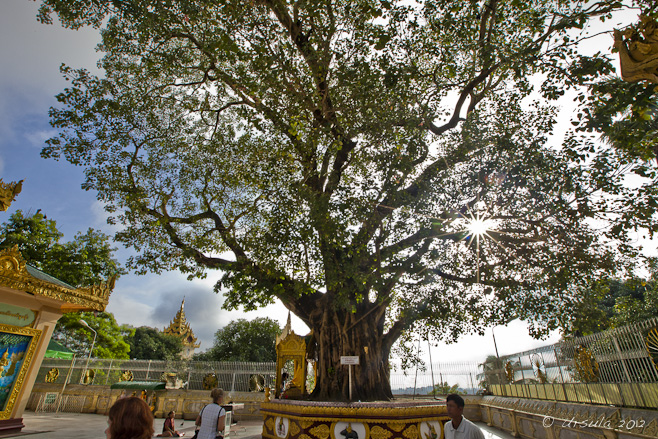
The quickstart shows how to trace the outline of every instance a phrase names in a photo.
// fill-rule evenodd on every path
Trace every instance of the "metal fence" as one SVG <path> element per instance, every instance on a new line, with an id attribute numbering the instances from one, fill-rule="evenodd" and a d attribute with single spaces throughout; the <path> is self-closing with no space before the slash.
<path id="1" fill-rule="evenodd" d="M 612 405 L 625 407 L 658 408 L 658 317 L 646 321 L 582 337 L 565 340 L 549 346 L 502 357 L 485 362 L 481 378 L 493 394 L 498 395 L 583 403 Z"/>
<path id="2" fill-rule="evenodd" d="M 482 367 L 476 363 L 461 362 L 425 364 L 416 369 L 401 370 L 399 361 L 391 360 L 392 369 L 390 375 L 390 381 L 393 394 L 402 395 L 444 395 L 448 393 L 457 392 L 464 394 L 476 394 L 484 390 L 480 378 Z"/>
<path id="3" fill-rule="evenodd" d="M 204 390 L 204 380 L 216 379 L 216 385 L 226 390 L 238 392 L 250 392 L 254 374 L 264 377 L 264 386 L 275 387 L 275 363 L 221 362 L 166 361 L 154 360 L 125 360 L 91 359 L 87 368 L 85 358 L 71 360 L 55 359 L 44 359 L 37 377 L 37 382 L 47 382 L 64 385 L 65 380 L 69 384 L 110 385 L 123 380 L 146 381 L 166 380 L 167 376 L 178 383 L 177 387 L 181 387 L 193 390 Z M 418 395 L 430 395 L 435 384 L 440 394 L 444 388 L 458 391 L 472 395 L 482 389 L 478 378 L 481 373 L 476 363 L 435 363 L 425 365 L 417 369 L 401 370 L 399 361 L 391 360 L 390 384 L 394 394 Z"/>
<path id="4" fill-rule="evenodd" d="M 471 363 L 432 363 L 417 369 L 401 370 L 399 360 L 391 360 L 390 384 L 394 394 L 426 396 L 435 393 L 439 395 L 454 391 L 473 395 L 485 389 L 496 395 L 572 402 L 658 409 L 658 317 L 641 323 L 564 341 L 537 349 L 497 358 L 490 357 L 481 364 Z M 36 382 L 69 383 L 84 383 L 92 385 L 109 385 L 123 380 L 154 381 L 169 379 L 176 382 L 176 386 L 196 390 L 207 388 L 209 380 L 216 386 L 232 392 L 246 392 L 252 389 L 253 376 L 258 376 L 259 383 L 272 389 L 275 384 L 275 363 L 163 361 L 155 360 L 116 360 L 92 359 L 86 368 L 86 359 L 70 360 L 44 359 Z M 41 405 L 43 410 L 49 410 L 54 401 L 45 401 Z M 62 399 L 58 404 L 77 404 Z"/>
<path id="5" fill-rule="evenodd" d="M 62 395 L 57 392 L 49 392 L 44 394 L 33 394 L 28 402 L 27 407 L 34 407 L 35 413 L 56 413 L 61 412 L 78 413 L 82 413 L 83 409 L 87 404 L 88 400 L 92 396 L 82 395 Z M 38 401 L 34 402 L 34 398 L 38 398 Z"/>
<path id="6" fill-rule="evenodd" d="M 250 390 L 250 379 L 255 375 L 262 375 L 265 386 L 274 387 L 275 379 L 274 375 L 275 363 L 222 362 L 208 362 L 141 360 L 91 359 L 87 368 L 87 358 L 70 360 L 54 359 L 44 359 L 37 377 L 37 382 L 48 382 L 58 384 L 71 383 L 76 384 L 81 383 L 93 385 L 109 385 L 122 381 L 156 381 L 168 379 L 176 383 L 176 387 L 180 387 L 192 390 L 202 390 L 207 387 L 220 387 L 226 390 L 238 392 L 246 392 Z M 204 379 L 208 383 L 204 387 Z"/>

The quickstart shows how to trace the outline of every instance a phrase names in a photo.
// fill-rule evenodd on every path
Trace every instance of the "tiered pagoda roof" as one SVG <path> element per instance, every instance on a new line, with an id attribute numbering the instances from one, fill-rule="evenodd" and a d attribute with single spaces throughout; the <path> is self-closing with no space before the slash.
<path id="1" fill-rule="evenodd" d="M 170 323 L 168 327 L 163 330 L 164 334 L 176 336 L 176 337 L 181 339 L 184 347 L 188 347 L 193 349 L 200 347 L 200 343 L 197 343 L 197 339 L 192 330 L 189 323 L 186 321 L 184 307 L 185 299 L 182 300 L 181 306 L 175 317 Z"/>

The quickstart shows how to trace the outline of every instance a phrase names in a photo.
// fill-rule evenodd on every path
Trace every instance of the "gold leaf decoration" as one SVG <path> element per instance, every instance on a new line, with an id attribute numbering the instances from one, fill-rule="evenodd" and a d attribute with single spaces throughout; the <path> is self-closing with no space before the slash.
<path id="1" fill-rule="evenodd" d="M 658 420 L 654 419 L 650 422 L 644 427 L 643 434 L 644 435 L 648 437 L 657 437 L 658 435 Z"/>
<path id="2" fill-rule="evenodd" d="M 408 439 L 418 439 L 419 435 L 418 429 L 416 425 L 411 425 L 403 432 L 403 436 Z"/>
<path id="3" fill-rule="evenodd" d="M 45 381 L 49 383 L 51 383 L 55 382 L 59 375 L 59 371 L 58 368 L 53 368 L 48 371 L 48 372 L 45 377 Z"/>
<path id="4" fill-rule="evenodd" d="M 406 425 L 402 423 L 390 423 L 386 425 L 388 426 L 388 428 L 394 431 L 399 433 L 400 432 L 404 429 Z"/>
<path id="5" fill-rule="evenodd" d="M 325 424 L 321 424 L 311 429 L 310 432 L 315 438 L 320 439 L 328 439 L 330 436 L 330 430 L 329 426 Z"/>
<path id="6" fill-rule="evenodd" d="M 301 431 L 296 421 L 291 421 L 289 426 L 290 432 L 293 436 L 297 436 L 300 432 Z"/>
<path id="7" fill-rule="evenodd" d="M 373 439 L 388 439 L 394 434 L 389 431 L 379 426 L 374 426 L 370 431 L 370 437 Z"/>

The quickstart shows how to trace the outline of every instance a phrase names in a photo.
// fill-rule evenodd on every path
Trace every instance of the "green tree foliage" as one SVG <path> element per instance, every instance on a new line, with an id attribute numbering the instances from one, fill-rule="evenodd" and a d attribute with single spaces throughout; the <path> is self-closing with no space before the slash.
<path id="1" fill-rule="evenodd" d="M 446 382 L 442 382 L 444 383 L 435 384 L 434 389 L 427 393 L 430 395 L 439 396 L 444 396 L 450 394 L 459 394 L 464 395 L 468 393 L 465 391 L 459 390 L 459 384 L 455 384 L 451 386 Z"/>
<path id="2" fill-rule="evenodd" d="M 635 278 L 625 280 L 611 279 L 598 282 L 592 287 L 585 290 L 575 308 L 574 318 L 563 328 L 563 333 L 567 336 L 583 336 L 613 328 L 643 321 L 658 316 L 658 282 L 655 270 L 649 279 Z"/>
<path id="3" fill-rule="evenodd" d="M 73 351 L 79 356 L 88 356 L 94 337 L 94 333 L 79 322 L 83 320 L 98 333 L 97 334 L 92 354 L 92 358 L 104 358 L 129 359 L 130 345 L 124 340 L 124 335 L 130 335 L 134 332 L 133 328 L 117 324 L 113 314 L 108 312 L 73 312 L 63 314 L 58 321 L 52 337 Z"/>
<path id="4" fill-rule="evenodd" d="M 359 355 L 363 365 L 354 376 L 355 399 L 390 398 L 388 357 L 395 343 L 415 329 L 445 340 L 517 317 L 532 321 L 531 333 L 540 335 L 569 319 L 582 286 L 623 268 L 621 261 L 635 256 L 627 233 L 637 227 L 655 231 L 656 187 L 652 167 L 575 129 L 563 136 L 553 136 L 559 110 L 554 102 L 566 92 L 586 91 L 590 81 L 613 70 L 611 58 L 601 54 L 585 57 L 576 50 L 590 21 L 607 20 L 624 5 L 617 1 L 567 2 L 554 0 L 510 1 L 289 1 L 226 2 L 221 0 L 113 1 L 43 0 L 39 19 L 48 23 L 53 12 L 71 29 L 89 24 L 102 28 L 103 78 L 64 65 L 62 72 L 72 85 L 57 97 L 61 106 L 51 109 L 51 122 L 60 132 L 41 153 L 86 167 L 86 184 L 125 227 L 116 238 L 139 251 L 129 264 L 139 270 L 156 272 L 176 267 L 193 277 L 217 269 L 225 273 L 215 290 L 226 294 L 225 307 L 251 309 L 280 300 L 312 329 L 315 336 L 319 379 L 313 397 L 344 400 L 348 393 L 347 370 L 335 364 L 341 355 Z M 628 172 L 644 175 L 634 187 L 624 183 Z M 648 14 L 654 1 L 640 0 L 631 2 Z M 608 221 L 593 231 L 592 220 Z"/>
<path id="5" fill-rule="evenodd" d="M 174 336 L 164 334 L 155 328 L 142 326 L 134 329 L 134 333 L 124 338 L 130 347 L 130 357 L 135 359 L 172 360 L 178 359 L 183 349 L 182 343 L 180 339 Z"/>
<path id="6" fill-rule="evenodd" d="M 494 355 L 488 355 L 483 363 L 479 365 L 482 369 L 482 373 L 478 374 L 478 378 L 480 387 L 486 388 L 490 385 L 495 384 L 508 384 L 505 374 L 504 365 L 503 361 Z"/>
<path id="7" fill-rule="evenodd" d="M 278 322 L 267 317 L 260 317 L 252 320 L 240 319 L 232 321 L 215 333 L 215 339 L 213 347 L 206 352 L 195 355 L 195 359 L 206 361 L 237 361 L 260 362 L 272 362 L 276 361 L 275 339 L 281 332 Z"/>
<path id="8" fill-rule="evenodd" d="M 109 237 L 101 232 L 90 228 L 84 233 L 77 233 L 72 241 L 63 243 L 59 242 L 63 235 L 57 228 L 54 220 L 48 218 L 39 211 L 32 215 L 16 210 L 0 228 L 0 249 L 12 248 L 16 244 L 27 263 L 64 282 L 74 287 L 87 286 L 105 281 L 112 276 L 124 273 L 119 263 L 113 258 L 113 254 L 116 249 L 111 246 Z"/>

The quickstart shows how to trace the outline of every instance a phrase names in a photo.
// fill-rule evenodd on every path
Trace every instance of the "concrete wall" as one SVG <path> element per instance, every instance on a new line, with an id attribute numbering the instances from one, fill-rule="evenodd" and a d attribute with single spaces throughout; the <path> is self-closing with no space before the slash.
<path id="1" fill-rule="evenodd" d="M 607 406 L 579 404 L 490 396 L 467 398 L 465 403 L 479 406 L 481 420 L 489 425 L 508 432 L 514 436 L 524 438 L 551 439 L 609 439 L 654 438 L 658 437 L 658 411 L 620 408 Z"/>
<path id="2" fill-rule="evenodd" d="M 155 417 L 164 418 L 169 411 L 174 410 L 177 418 L 195 419 L 202 407 L 211 402 L 210 391 L 180 390 L 159 390 L 154 392 L 149 392 L 147 401 L 151 403 L 151 397 L 155 395 Z M 124 392 L 123 390 L 111 389 L 107 386 L 90 386 L 75 384 L 70 384 L 65 387 L 64 396 L 76 402 L 67 409 L 85 413 L 91 413 L 106 414 L 111 406 Z M 241 420 L 261 420 L 260 403 L 264 401 L 264 392 L 228 392 L 224 402 L 244 403 L 244 408 L 236 410 L 234 414 L 234 419 Z M 35 411 L 42 397 L 47 393 L 56 393 L 60 396 L 63 386 L 58 384 L 38 383 L 34 385 L 27 409 Z M 54 404 L 49 410 L 55 410 Z M 135 392 L 138 397 L 140 392 Z"/>

